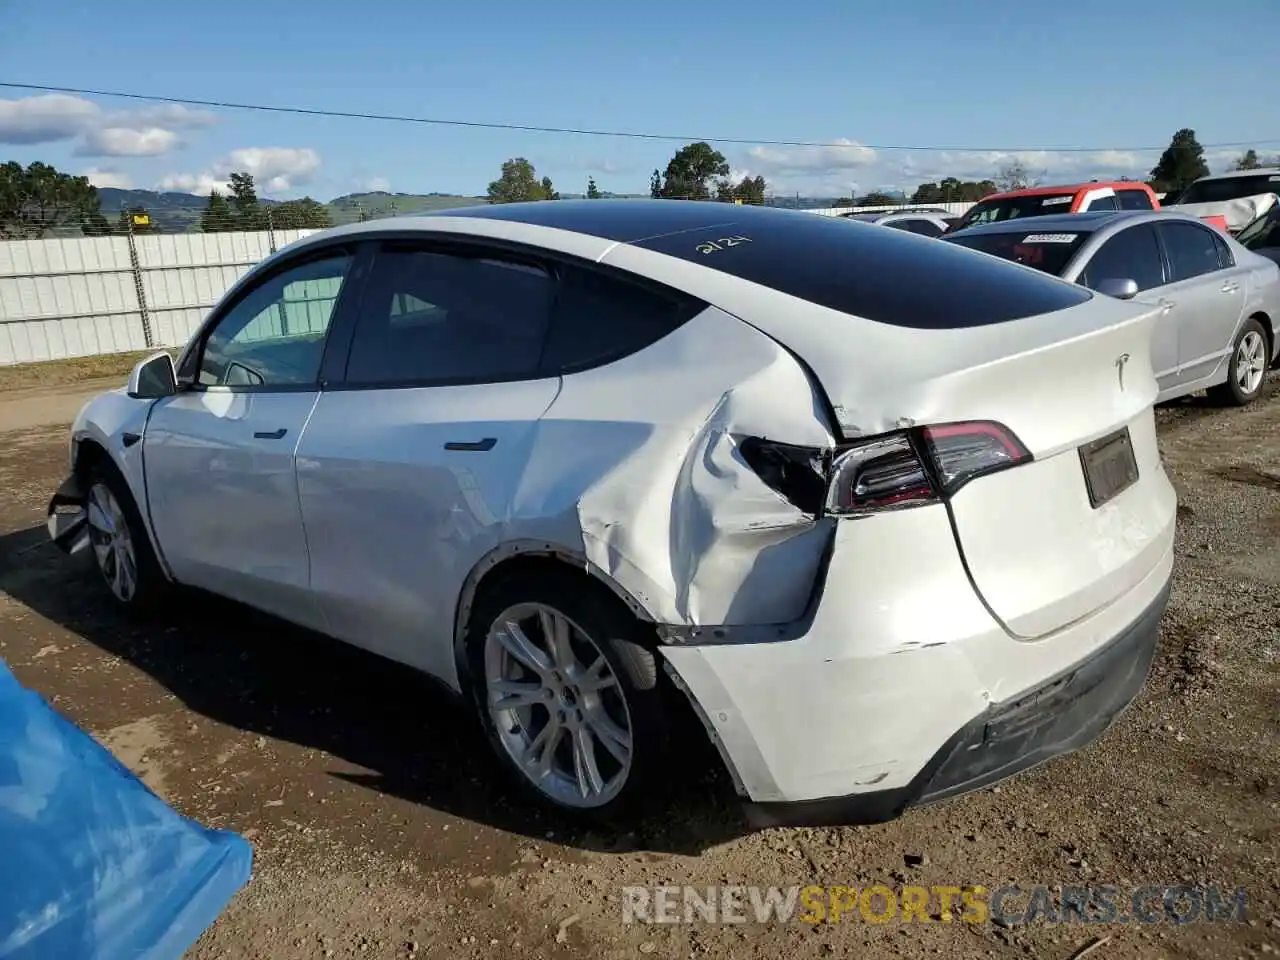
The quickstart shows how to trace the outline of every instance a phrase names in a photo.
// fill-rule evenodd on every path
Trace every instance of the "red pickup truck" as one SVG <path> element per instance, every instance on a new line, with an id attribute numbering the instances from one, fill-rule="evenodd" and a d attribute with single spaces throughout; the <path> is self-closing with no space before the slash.
<path id="1" fill-rule="evenodd" d="M 948 232 L 954 232 L 976 224 L 1053 214 L 1090 212 L 1108 210 L 1158 210 L 1162 207 L 1157 196 L 1146 183 L 1131 181 L 1092 182 L 1080 184 L 1036 187 L 989 195 L 970 208 Z M 1221 229 L 1226 230 L 1226 218 L 1215 216 L 1203 218 Z"/>

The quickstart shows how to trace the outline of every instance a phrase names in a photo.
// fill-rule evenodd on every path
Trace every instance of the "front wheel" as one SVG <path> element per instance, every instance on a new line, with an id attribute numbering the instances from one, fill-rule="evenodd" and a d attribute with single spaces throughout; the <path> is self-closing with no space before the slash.
<path id="1" fill-rule="evenodd" d="M 483 591 L 472 616 L 468 647 L 476 702 L 482 723 L 498 757 L 522 788 L 543 804 L 581 818 L 613 817 L 632 810 L 632 800 L 643 792 L 651 770 L 660 760 L 667 728 L 655 655 L 638 642 L 642 624 L 600 586 L 549 569 L 511 578 Z"/>
<path id="2" fill-rule="evenodd" d="M 1267 334 L 1256 318 L 1249 318 L 1242 327 L 1234 343 L 1228 365 L 1228 373 L 1226 382 L 1212 389 L 1211 396 L 1219 402 L 1237 406 L 1242 406 L 1254 401 L 1261 392 L 1269 362 Z"/>
<path id="3" fill-rule="evenodd" d="M 155 609 L 165 592 L 167 583 L 157 561 L 133 499 L 122 476 L 110 466 L 102 465 L 91 471 L 86 507 L 90 545 L 96 567 L 117 605 L 130 613 L 141 613 Z"/>

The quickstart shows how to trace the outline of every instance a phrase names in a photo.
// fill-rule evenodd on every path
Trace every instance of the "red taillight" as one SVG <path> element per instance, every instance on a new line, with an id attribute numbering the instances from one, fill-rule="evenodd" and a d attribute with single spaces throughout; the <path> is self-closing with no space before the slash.
<path id="1" fill-rule="evenodd" d="M 989 421 L 974 421 L 910 429 L 836 449 L 832 462 L 825 511 L 835 516 L 851 516 L 912 507 L 949 497 L 973 478 L 1023 463 L 1033 458 L 1016 436 L 1003 425 Z"/>

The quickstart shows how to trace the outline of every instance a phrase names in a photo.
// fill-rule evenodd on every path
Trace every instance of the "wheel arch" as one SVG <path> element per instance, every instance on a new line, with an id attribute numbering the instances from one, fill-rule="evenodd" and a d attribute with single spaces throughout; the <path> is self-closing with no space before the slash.
<path id="1" fill-rule="evenodd" d="M 1266 312 L 1260 310 L 1253 313 L 1250 318 L 1258 321 L 1262 327 L 1267 338 L 1268 359 L 1274 357 L 1268 364 L 1268 368 L 1275 369 L 1280 366 L 1280 356 L 1276 356 L 1276 331 L 1275 326 L 1271 318 Z"/>
<path id="2" fill-rule="evenodd" d="M 459 688 L 464 695 L 469 695 L 471 681 L 465 645 L 471 613 L 477 596 L 483 588 L 509 576 L 518 575 L 522 570 L 553 569 L 569 572 L 580 578 L 586 588 L 599 590 L 611 596 L 643 623 L 656 623 L 655 618 L 642 602 L 606 572 L 588 560 L 583 551 L 545 540 L 535 539 L 520 539 L 504 543 L 486 553 L 473 567 L 465 579 L 455 609 L 453 638 L 455 663 Z M 656 631 L 653 637 L 653 647 L 657 647 L 659 643 Z"/>

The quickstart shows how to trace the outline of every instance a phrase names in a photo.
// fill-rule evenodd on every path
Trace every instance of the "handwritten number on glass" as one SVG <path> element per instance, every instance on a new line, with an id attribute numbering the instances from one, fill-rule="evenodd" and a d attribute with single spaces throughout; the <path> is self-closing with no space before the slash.
<path id="1" fill-rule="evenodd" d="M 735 236 L 733 237 L 721 238 L 715 241 L 706 241 L 698 245 L 696 248 L 701 254 L 708 254 L 739 245 L 743 243 L 751 242 L 751 239 L 743 236 Z"/>

